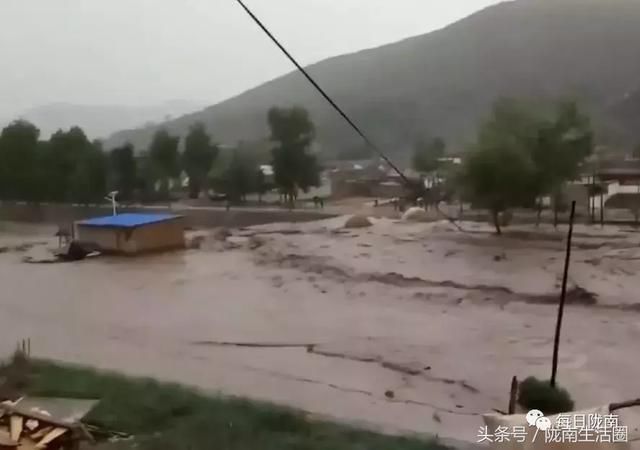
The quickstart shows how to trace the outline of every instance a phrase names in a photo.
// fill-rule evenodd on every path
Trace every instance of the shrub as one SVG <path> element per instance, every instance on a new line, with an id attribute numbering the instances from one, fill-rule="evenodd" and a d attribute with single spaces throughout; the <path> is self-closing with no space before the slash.
<path id="1" fill-rule="evenodd" d="M 572 411 L 574 407 L 574 403 L 570 395 L 567 390 L 558 386 L 552 388 L 548 380 L 539 380 L 534 377 L 528 377 L 519 385 L 518 394 L 518 403 L 527 410 L 536 409 L 541 411 L 545 414 L 554 414 Z"/>

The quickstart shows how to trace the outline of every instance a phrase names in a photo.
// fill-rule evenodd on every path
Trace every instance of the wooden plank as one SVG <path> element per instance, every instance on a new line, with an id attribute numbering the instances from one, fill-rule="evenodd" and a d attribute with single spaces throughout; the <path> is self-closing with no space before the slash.
<path id="1" fill-rule="evenodd" d="M 9 432 L 2 429 L 0 429 L 0 446 L 10 447 L 17 446 L 18 443 L 15 440 L 11 439 Z"/>
<path id="2" fill-rule="evenodd" d="M 15 441 L 19 441 L 23 429 L 24 419 L 22 416 L 16 415 L 12 415 L 10 418 L 10 435 L 11 439 Z"/>
<path id="3" fill-rule="evenodd" d="M 67 428 L 57 427 L 52 430 L 39 441 L 36 446 L 38 448 L 45 448 L 47 445 L 49 443 L 61 436 L 69 430 Z"/>
<path id="4" fill-rule="evenodd" d="M 19 450 L 37 450 L 36 443 L 28 437 L 24 437 L 20 440 L 19 445 Z"/>
<path id="5" fill-rule="evenodd" d="M 36 439 L 40 439 L 53 430 L 53 427 L 44 427 L 34 433 L 31 434 L 31 438 L 35 440 Z"/>

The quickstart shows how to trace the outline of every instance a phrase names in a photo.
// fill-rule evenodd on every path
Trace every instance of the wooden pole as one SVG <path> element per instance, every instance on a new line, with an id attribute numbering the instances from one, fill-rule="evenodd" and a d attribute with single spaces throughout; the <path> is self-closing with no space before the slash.
<path id="1" fill-rule="evenodd" d="M 568 275 L 571 255 L 571 246 L 575 213 L 576 203 L 574 200 L 571 205 L 571 212 L 569 222 L 569 228 L 563 277 L 561 294 L 559 306 L 555 333 L 552 366 L 552 373 L 550 383 L 552 388 L 556 386 L 556 380 L 558 361 L 559 342 L 564 309 L 565 304 Z"/>
<path id="2" fill-rule="evenodd" d="M 604 226 L 604 217 L 605 219 L 604 210 L 605 205 L 604 202 L 604 195 L 605 194 L 601 193 L 600 198 L 600 222 L 601 226 Z"/>
<path id="3" fill-rule="evenodd" d="M 509 403 L 508 408 L 508 414 L 511 415 L 515 414 L 516 410 L 517 395 L 518 385 L 518 381 L 516 376 L 513 376 L 511 384 L 510 393 Z"/>
<path id="4" fill-rule="evenodd" d="M 592 186 L 592 190 L 590 194 L 593 194 L 593 196 L 590 195 L 589 199 L 590 207 L 591 223 L 595 225 L 595 214 L 596 206 L 595 208 L 596 196 L 595 188 L 596 184 L 596 180 L 595 173 L 592 177 L 592 181 L 591 186 Z"/>

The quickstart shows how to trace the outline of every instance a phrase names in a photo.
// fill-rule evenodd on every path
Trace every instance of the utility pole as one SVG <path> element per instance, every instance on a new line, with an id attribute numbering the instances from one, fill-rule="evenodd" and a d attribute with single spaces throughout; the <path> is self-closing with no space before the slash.
<path id="1" fill-rule="evenodd" d="M 552 364 L 552 373 L 550 383 L 552 388 L 556 388 L 556 381 L 558 361 L 559 345 L 560 335 L 566 297 L 567 284 L 571 253 L 571 248 L 573 229 L 574 219 L 575 215 L 576 201 L 573 201 L 571 205 L 571 212 L 569 222 L 569 229 L 567 241 L 566 253 L 560 301 L 559 306 L 554 341 L 554 346 Z"/>

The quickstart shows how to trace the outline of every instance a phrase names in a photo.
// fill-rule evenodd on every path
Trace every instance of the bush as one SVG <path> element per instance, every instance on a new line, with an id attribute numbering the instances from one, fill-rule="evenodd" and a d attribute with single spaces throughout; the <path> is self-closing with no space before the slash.
<path id="1" fill-rule="evenodd" d="M 574 402 L 566 389 L 557 386 L 552 388 L 548 380 L 539 380 L 534 377 L 528 377 L 519 385 L 518 394 L 518 403 L 527 410 L 537 409 L 541 411 L 545 414 L 557 414 L 572 411 L 574 407 Z"/>

